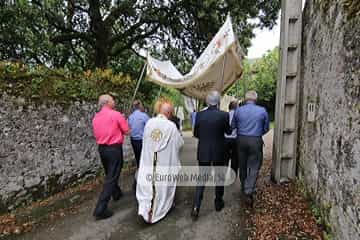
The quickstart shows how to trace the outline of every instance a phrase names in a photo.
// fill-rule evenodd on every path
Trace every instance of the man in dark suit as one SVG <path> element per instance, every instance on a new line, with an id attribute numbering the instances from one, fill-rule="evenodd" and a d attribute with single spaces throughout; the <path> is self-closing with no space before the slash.
<path id="1" fill-rule="evenodd" d="M 220 95 L 217 91 L 213 91 L 208 94 L 206 101 L 208 106 L 207 109 L 197 113 L 194 128 L 194 136 L 199 139 L 198 143 L 197 158 L 199 162 L 199 172 L 201 173 L 203 168 L 204 169 L 209 166 L 224 166 L 225 137 L 224 136 L 225 133 L 230 134 L 231 130 L 229 122 L 229 114 L 219 110 L 220 99 Z M 193 208 L 191 214 L 193 220 L 197 220 L 205 186 L 198 183 L 195 194 Z M 221 211 L 224 206 L 223 196 L 224 192 L 224 186 L 217 185 L 215 189 L 215 207 L 216 211 Z"/>

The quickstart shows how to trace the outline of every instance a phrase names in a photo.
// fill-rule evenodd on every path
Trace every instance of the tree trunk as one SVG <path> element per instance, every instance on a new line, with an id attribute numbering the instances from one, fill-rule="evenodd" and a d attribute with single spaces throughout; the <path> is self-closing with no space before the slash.
<path id="1" fill-rule="evenodd" d="M 95 0 L 89 0 L 89 15 L 91 20 L 90 23 L 91 32 L 92 32 L 95 39 L 94 46 L 93 44 L 94 53 L 93 58 L 94 56 L 94 63 L 95 67 L 100 68 L 106 68 L 108 63 L 110 50 L 111 48 L 110 44 L 111 32 L 111 27 L 107 26 L 103 20 L 100 11 L 100 5 L 99 1 Z"/>
<path id="2" fill-rule="evenodd" d="M 101 42 L 102 41 L 97 41 L 94 50 L 95 50 L 94 55 L 94 63 L 95 67 L 100 68 L 106 68 L 108 63 L 109 56 L 109 52 L 107 44 L 109 44 L 105 41 L 102 45 Z"/>

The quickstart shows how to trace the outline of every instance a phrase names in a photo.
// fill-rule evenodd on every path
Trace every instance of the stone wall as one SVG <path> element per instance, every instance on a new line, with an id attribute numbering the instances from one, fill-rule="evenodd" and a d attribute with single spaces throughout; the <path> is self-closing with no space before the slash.
<path id="1" fill-rule="evenodd" d="M 0 212 L 4 212 L 59 191 L 70 185 L 95 177 L 100 172 L 101 167 L 96 145 L 93 138 L 91 127 L 91 120 L 96 110 L 96 104 L 75 102 L 69 105 L 59 104 L 37 104 L 27 102 L 23 99 L 2 95 L 0 99 L 0 204 Z M 132 159 L 132 152 L 127 138 L 124 148 L 125 160 Z"/>
<path id="2" fill-rule="evenodd" d="M 349 240 L 360 239 L 360 15 L 354 15 L 352 10 L 347 8 L 343 3 L 360 1 L 356 0 L 339 1 L 335 0 L 322 1 L 318 0 L 308 0 L 305 7 L 303 30 L 303 50 L 301 67 L 302 73 L 300 100 L 299 159 L 299 169 L 309 189 L 322 207 L 328 210 L 329 220 L 331 224 L 335 239 Z M 315 103 L 316 122 L 308 122 L 307 115 L 307 108 L 309 103 Z M 356 3 L 351 6 L 356 7 Z"/>

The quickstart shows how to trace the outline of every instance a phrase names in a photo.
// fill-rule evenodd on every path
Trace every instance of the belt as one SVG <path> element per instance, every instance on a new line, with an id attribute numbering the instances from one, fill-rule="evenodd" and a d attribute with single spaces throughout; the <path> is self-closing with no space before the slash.
<path id="1" fill-rule="evenodd" d="M 109 144 L 111 145 L 105 144 L 100 144 L 97 146 L 102 147 L 122 147 L 122 144 L 118 143 L 114 144 Z"/>
<path id="2" fill-rule="evenodd" d="M 238 137 L 243 137 L 256 138 L 262 138 L 262 136 L 254 136 L 242 135 L 238 135 Z"/>
<path id="3" fill-rule="evenodd" d="M 134 141 L 142 141 L 142 138 L 138 139 L 139 138 L 131 138 L 133 137 L 129 138 Z"/>

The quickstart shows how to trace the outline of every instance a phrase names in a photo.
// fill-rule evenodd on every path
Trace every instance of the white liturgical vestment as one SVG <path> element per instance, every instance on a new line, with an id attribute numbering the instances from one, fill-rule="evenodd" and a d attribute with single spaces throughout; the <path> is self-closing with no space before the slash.
<path id="1" fill-rule="evenodd" d="M 164 182 L 156 181 L 155 177 L 151 178 L 149 175 L 154 176 L 164 174 L 177 174 L 180 170 L 181 166 L 179 156 L 179 152 L 184 142 L 174 123 L 170 121 L 163 115 L 159 114 L 158 116 L 149 120 L 145 127 L 143 137 L 143 145 L 141 155 L 140 164 L 138 172 L 137 181 L 136 195 L 138 203 L 138 213 L 147 223 L 154 223 L 164 218 L 171 208 L 174 200 L 176 187 L 176 182 L 171 184 L 164 184 Z"/>

